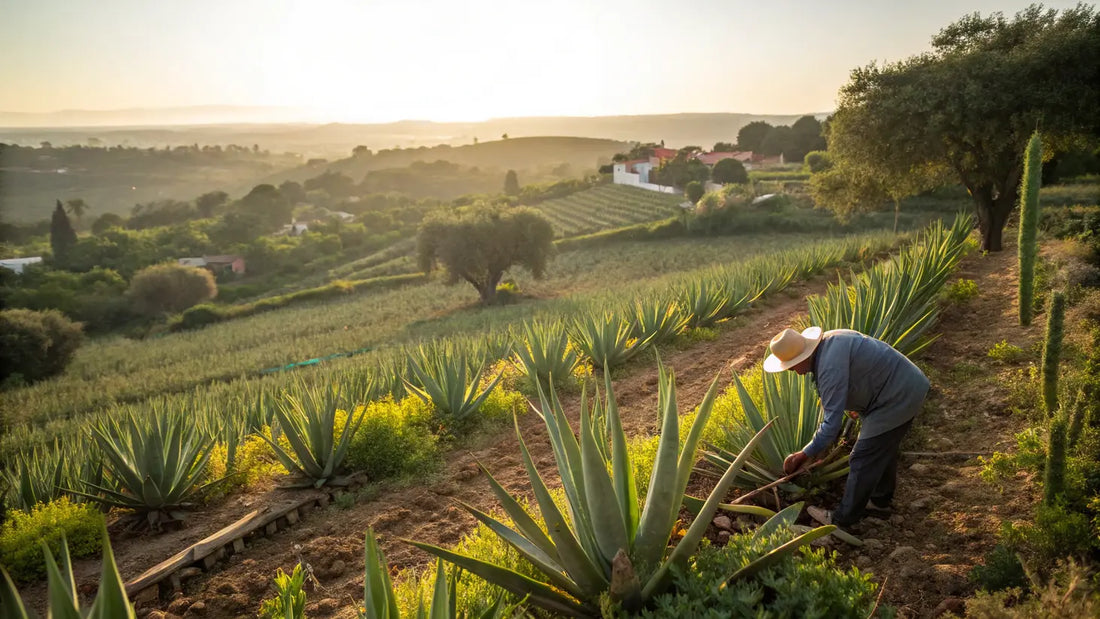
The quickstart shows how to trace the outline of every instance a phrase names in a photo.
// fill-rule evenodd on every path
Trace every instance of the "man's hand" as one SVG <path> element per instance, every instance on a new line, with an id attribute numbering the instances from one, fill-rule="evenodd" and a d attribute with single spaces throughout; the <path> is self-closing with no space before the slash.
<path id="1" fill-rule="evenodd" d="M 801 469 L 810 459 L 808 455 L 801 451 L 789 455 L 785 460 L 783 466 L 785 474 L 790 475 Z"/>

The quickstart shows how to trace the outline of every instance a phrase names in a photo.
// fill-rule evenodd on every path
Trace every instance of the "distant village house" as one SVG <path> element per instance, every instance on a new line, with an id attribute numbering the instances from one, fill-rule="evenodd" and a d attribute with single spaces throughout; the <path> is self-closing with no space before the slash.
<path id="1" fill-rule="evenodd" d="M 0 267 L 6 268 L 18 274 L 22 274 L 24 272 L 24 268 L 28 265 L 42 263 L 42 257 L 36 256 L 37 257 L 13 258 L 0 260 Z"/>

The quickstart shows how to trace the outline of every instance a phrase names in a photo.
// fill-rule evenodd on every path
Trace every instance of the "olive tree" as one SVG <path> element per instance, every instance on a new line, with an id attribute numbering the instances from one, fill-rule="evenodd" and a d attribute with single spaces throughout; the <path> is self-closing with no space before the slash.
<path id="1" fill-rule="evenodd" d="M 172 263 L 165 263 L 145 268 L 135 274 L 130 285 L 129 294 L 138 311 L 144 314 L 153 316 L 168 313 L 176 313 L 213 298 L 217 293 L 217 287 L 213 275 L 205 269 Z"/>
<path id="2" fill-rule="evenodd" d="M 537 210 L 526 207 L 507 208 L 479 203 L 467 207 L 438 211 L 427 216 L 419 228 L 417 243 L 419 263 L 422 270 L 428 272 L 442 265 L 448 285 L 464 280 L 477 290 L 482 303 L 489 304 L 495 299 L 496 289 L 506 271 L 513 266 L 520 266 L 526 269 L 536 278 L 541 278 L 554 251 L 552 226 L 548 219 Z"/>
<path id="3" fill-rule="evenodd" d="M 947 170 L 970 191 L 980 228 L 983 250 L 1001 251 L 1003 229 L 1017 201 L 1023 164 L 1022 153 L 1031 134 L 1038 126 L 1052 146 L 1099 133 L 1100 117 L 1100 18 L 1092 6 L 1082 5 L 1059 12 L 1034 5 L 1007 19 L 999 11 L 986 16 L 970 14 L 943 29 L 932 40 L 932 51 L 892 63 L 870 65 L 853 71 L 849 82 L 841 89 L 838 107 L 827 128 L 828 150 L 837 164 L 861 168 L 889 179 L 902 178 L 915 169 L 934 167 Z"/>

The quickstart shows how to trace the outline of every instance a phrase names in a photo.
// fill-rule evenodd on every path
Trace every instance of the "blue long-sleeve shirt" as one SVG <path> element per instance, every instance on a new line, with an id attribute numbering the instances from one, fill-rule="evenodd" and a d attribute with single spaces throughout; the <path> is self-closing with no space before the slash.
<path id="1" fill-rule="evenodd" d="M 919 411 L 929 388 L 929 381 L 909 359 L 886 343 L 851 330 L 841 329 L 826 332 L 814 354 L 811 370 L 824 413 L 823 421 L 811 441 L 802 450 L 809 456 L 816 457 L 827 449 L 838 437 L 842 429 L 846 410 L 859 413 L 861 422 L 860 439 L 871 438 L 898 427 L 912 419 Z"/>

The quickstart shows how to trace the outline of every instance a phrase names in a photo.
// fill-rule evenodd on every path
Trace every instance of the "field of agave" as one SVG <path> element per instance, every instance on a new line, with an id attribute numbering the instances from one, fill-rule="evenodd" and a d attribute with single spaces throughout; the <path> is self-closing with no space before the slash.
<path id="1" fill-rule="evenodd" d="M 562 482 L 562 493 L 552 493 L 532 462 L 517 424 L 521 455 L 533 488 L 537 509 L 527 508 L 489 476 L 489 484 L 505 515 L 504 520 L 471 508 L 473 515 L 533 565 L 533 577 L 476 557 L 418 542 L 410 542 L 516 596 L 513 601 L 572 616 L 598 616 L 607 599 L 629 613 L 660 605 L 657 599 L 673 588 L 675 571 L 694 553 L 715 512 L 721 508 L 769 517 L 751 537 L 758 542 L 739 568 L 725 575 L 723 587 L 736 587 L 814 539 L 833 532 L 833 527 L 806 528 L 794 525 L 801 503 L 776 512 L 756 506 L 721 505 L 734 483 L 750 489 L 782 481 L 782 456 L 803 446 L 821 419 L 810 381 L 787 373 L 763 376 L 762 392 L 754 396 L 738 376 L 734 386 L 741 414 L 725 416 L 722 438 L 705 447 L 705 456 L 720 478 L 705 502 L 686 498 L 686 485 L 718 396 L 718 377 L 682 430 L 672 374 L 659 367 L 657 418 L 661 427 L 654 458 L 640 467 L 649 472 L 644 499 L 637 490 L 639 469 L 622 430 L 609 372 L 604 372 L 604 397 L 582 398 L 578 436 L 571 430 L 557 395 L 558 387 L 582 362 L 611 369 L 650 346 L 695 325 L 704 327 L 727 318 L 749 302 L 840 261 L 861 257 L 869 248 L 863 241 L 824 243 L 715 270 L 685 282 L 665 295 L 592 307 L 578 318 L 530 321 L 477 347 L 456 340 L 404 351 L 399 363 L 372 373 L 344 373 L 320 388 L 303 382 L 238 401 L 238 415 L 190 415 L 156 410 L 89 423 L 96 449 L 83 449 L 82 468 L 73 468 L 74 459 L 40 454 L 7 473 L 15 505 L 25 507 L 72 490 L 85 499 L 128 509 L 153 525 L 174 519 L 197 495 L 216 442 L 225 445 L 231 471 L 234 453 L 250 433 L 259 434 L 298 484 L 315 486 L 344 484 L 349 439 L 367 415 L 365 404 L 388 392 L 405 392 L 430 404 L 442 425 L 455 429 L 478 410 L 501 376 L 482 378 L 484 366 L 495 359 L 508 359 L 531 382 Z M 851 328 L 883 339 L 907 354 L 918 354 L 930 341 L 939 293 L 965 250 L 972 221 L 960 216 L 952 226 L 935 225 L 898 256 L 839 282 L 823 296 L 808 299 L 812 323 L 828 328 Z M 367 617 L 399 616 L 385 560 L 368 531 L 364 601 Z M 432 616 L 455 617 L 456 570 L 448 581 L 441 562 L 435 573 Z M 48 574 L 59 605 L 71 604 L 73 582 L 47 553 Z M 845 456 L 835 452 L 808 482 L 818 483 L 842 473 Z M 684 503 L 698 515 L 690 527 L 677 533 L 678 513 Z M 500 597 L 482 601 L 488 616 L 501 616 L 507 608 Z M 7 580 L 0 603 L 16 617 L 12 585 Z M 114 567 L 106 547 L 105 583 Z M 298 574 L 284 577 L 289 591 Z M 795 496 L 804 488 L 788 486 L 783 488 Z M 675 534 L 681 538 L 673 550 L 667 546 Z M 103 466 L 87 466 L 100 457 Z"/>
<path id="2" fill-rule="evenodd" d="M 679 213 L 678 204 L 683 201 L 683 197 L 675 194 L 663 194 L 623 185 L 604 185 L 562 198 L 545 201 L 534 206 L 547 216 L 553 224 L 556 235 L 561 238 L 639 223 L 666 219 Z"/>

